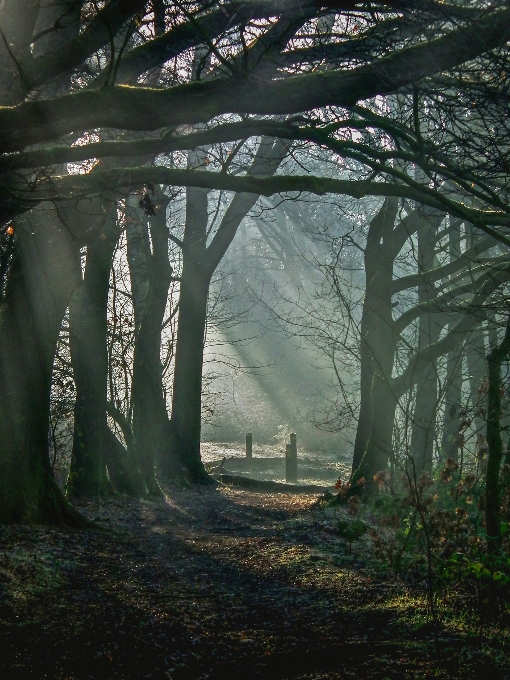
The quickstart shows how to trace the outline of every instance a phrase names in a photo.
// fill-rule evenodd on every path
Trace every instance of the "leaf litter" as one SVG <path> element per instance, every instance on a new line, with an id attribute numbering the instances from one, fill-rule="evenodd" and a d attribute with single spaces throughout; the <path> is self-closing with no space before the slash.
<path id="1" fill-rule="evenodd" d="M 217 678 L 300 678 L 308 680 L 347 678 L 382 680 L 388 678 L 473 677 L 492 660 L 481 644 L 469 645 L 460 636 L 444 635 L 437 648 L 425 626 L 417 631 L 402 618 L 402 610 L 393 603 L 405 601 L 414 609 L 424 606 L 424 599 L 413 598 L 407 583 L 387 576 L 374 566 L 368 539 L 357 542 L 351 553 L 345 539 L 330 531 L 311 494 L 257 493 L 221 485 L 215 488 L 172 489 L 164 499 L 148 502 L 120 498 L 82 503 L 78 509 L 102 527 L 103 531 L 76 531 L 40 527 L 0 526 L 0 673 L 5 678 L 54 678 L 60 680 L 135 678 L 202 680 Z M 501 665 L 493 668 L 492 678 L 505 678 Z"/>

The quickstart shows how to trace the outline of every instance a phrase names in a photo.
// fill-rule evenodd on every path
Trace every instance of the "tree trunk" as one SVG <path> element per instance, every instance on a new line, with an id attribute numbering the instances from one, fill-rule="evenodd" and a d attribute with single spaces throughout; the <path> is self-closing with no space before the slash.
<path id="1" fill-rule="evenodd" d="M 414 470 L 419 473 L 424 470 L 431 472 L 432 468 L 435 427 L 435 419 L 438 401 L 437 370 L 437 361 L 432 359 L 429 366 L 421 376 L 416 388 L 416 397 L 412 423 L 411 444 L 411 454 L 414 460 Z M 431 223 L 430 228 L 421 228 L 418 233 L 418 273 L 424 276 L 423 281 L 418 287 L 418 304 L 427 304 L 433 301 L 435 293 L 434 284 L 427 281 L 425 273 L 433 269 L 435 258 L 436 231 Z M 433 313 L 424 313 L 419 316 L 418 349 L 434 344 L 439 338 L 441 329 L 437 315 Z"/>
<path id="2" fill-rule="evenodd" d="M 374 331 L 370 332 L 369 329 L 374 314 L 372 309 L 371 298 L 368 294 L 368 281 L 362 313 L 360 347 L 360 410 L 359 410 L 353 457 L 353 471 L 357 470 L 363 459 L 366 451 L 371 429 L 372 411 L 372 385 L 374 368 L 369 343 L 369 339 L 374 335 Z"/>
<path id="3" fill-rule="evenodd" d="M 161 461 L 161 467 L 167 479 L 180 481 L 209 483 L 210 479 L 201 461 L 200 448 L 201 420 L 201 399 L 207 303 L 211 275 L 204 276 L 207 247 L 208 208 L 208 190 L 187 187 L 186 192 L 186 217 L 182 247 L 182 268 L 179 297 L 179 313 L 177 326 L 172 401 L 172 411 L 169 432 L 169 448 L 166 458 Z M 196 45 L 192 67 L 192 75 L 195 80 L 203 68 L 210 63 L 210 54 L 205 45 Z M 188 154 L 188 165 L 192 168 L 200 167 L 206 160 L 206 149 L 200 148 Z"/>
<path id="4" fill-rule="evenodd" d="M 444 403 L 444 412 L 441 447 L 443 460 L 451 459 L 457 462 L 458 456 L 458 437 L 462 396 L 463 368 L 463 343 L 447 354 L 446 382 L 446 389 Z M 450 228 L 448 247 L 449 259 L 451 263 L 461 256 L 461 235 L 460 228 L 462 223 L 449 216 Z M 454 324 L 449 324 L 448 330 L 452 330 Z"/>
<path id="5" fill-rule="evenodd" d="M 3 38 L 0 42 L 0 67 L 2 75 L 0 82 L 0 101 L 3 106 L 20 104 L 25 96 L 23 78 L 17 63 L 12 59 L 12 54 L 18 55 L 22 62 L 34 58 L 29 49 L 36 27 L 37 17 L 40 12 L 39 3 L 32 0 L 6 0 L 0 4 L 0 19 L 2 28 Z M 44 8 L 43 15 L 48 13 L 48 9 Z"/>
<path id="6" fill-rule="evenodd" d="M 479 397 L 479 389 L 485 379 L 487 370 L 486 361 L 486 357 L 485 336 L 483 328 L 478 327 L 466 338 L 465 349 L 469 381 L 471 406 L 474 412 L 473 421 L 474 428 L 477 432 L 481 432 L 485 424 L 484 418 L 477 414 Z M 469 248 L 476 245 L 481 237 L 476 231 L 471 224 L 466 223 L 466 247 Z M 486 317 L 482 311 L 480 315 L 480 326 Z M 496 346 L 497 342 L 496 338 L 491 346 Z"/>
<path id="7" fill-rule="evenodd" d="M 393 273 L 393 257 L 389 256 L 392 234 L 398 203 L 395 199 L 386 199 L 381 209 L 370 225 L 365 252 L 366 289 L 362 315 L 360 345 L 361 375 L 361 403 L 354 449 L 352 472 L 353 480 L 362 477 L 369 479 L 380 469 L 380 463 L 391 449 L 391 435 L 393 428 L 393 418 L 390 426 L 389 445 L 386 424 L 378 416 L 387 409 L 387 388 L 380 387 L 391 380 L 396 339 L 392 329 L 393 325 L 391 301 Z M 390 410 L 395 410 L 395 406 L 390 402 Z"/>
<path id="8" fill-rule="evenodd" d="M 180 306 L 173 391 L 172 421 L 175 452 L 176 458 L 185 470 L 185 475 L 190 477 L 190 481 L 204 481 L 207 476 L 202 464 L 200 454 L 202 372 L 207 304 L 209 282 L 198 279 L 191 268 L 183 268 L 181 281 Z"/>
<path id="9" fill-rule="evenodd" d="M 458 457 L 458 450 L 459 446 L 457 437 L 459 430 L 461 405 L 462 401 L 462 372 L 463 342 L 455 349 L 448 353 L 447 358 L 446 392 L 445 397 L 445 407 L 443 423 L 442 440 L 442 456 L 445 460 L 450 459 L 456 461 Z"/>
<path id="10" fill-rule="evenodd" d="M 510 315 L 508 318 L 505 336 L 501 344 L 494 347 L 487 357 L 489 385 L 488 394 L 487 433 L 488 456 L 486 474 L 486 507 L 485 514 L 487 538 L 487 548 L 490 553 L 498 552 L 502 546 L 500 495 L 501 495 L 500 472 L 503 455 L 500 420 L 501 414 L 501 388 L 502 384 L 501 371 L 501 365 L 510 352 Z"/>
<path id="11" fill-rule="evenodd" d="M 131 288 L 135 325 L 135 333 L 137 334 L 140 328 L 145 311 L 150 288 L 151 258 L 151 250 L 147 219 L 138 205 L 139 196 L 132 194 L 126 199 L 126 216 L 127 255 L 131 282 Z"/>
<path id="12" fill-rule="evenodd" d="M 388 460 L 393 454 L 393 430 L 397 400 L 391 389 L 391 381 L 388 380 L 387 375 L 377 372 L 374 376 L 372 386 L 372 396 L 371 429 L 364 456 L 358 468 L 354 471 L 352 481 L 364 477 L 368 484 L 367 488 L 371 490 L 373 477 L 375 473 L 387 467 Z"/>
<path id="13" fill-rule="evenodd" d="M 204 344 L 209 280 L 200 276 L 200 270 L 194 266 L 194 257 L 190 252 L 190 258 L 185 258 L 181 278 L 179 304 L 179 315 L 173 388 L 172 413 L 173 457 L 184 472 L 185 477 L 194 482 L 210 480 L 201 462 L 200 449 L 202 377 Z"/>
<path id="14" fill-rule="evenodd" d="M 116 215 L 110 214 L 100 238 L 88 248 L 84 278 L 72 298 L 69 309 L 69 336 L 71 355 L 76 391 L 76 400 L 74 412 L 74 432 L 71 465 L 67 488 L 69 497 L 104 497 L 113 494 L 113 488 L 106 474 L 107 447 L 111 442 L 107 431 L 106 394 L 108 374 L 107 336 L 107 309 L 111 263 L 117 237 Z"/>
<path id="15" fill-rule="evenodd" d="M 473 423 L 476 431 L 483 431 L 484 421 L 483 417 L 477 414 L 479 406 L 479 390 L 486 376 L 487 368 L 485 360 L 486 352 L 484 337 L 484 332 L 482 328 L 478 328 L 470 334 L 466 340 L 465 347 L 469 380 L 471 406 L 474 412 Z"/>
<path id="16" fill-rule="evenodd" d="M 183 268 L 181 277 L 172 406 L 171 431 L 174 469 L 179 467 L 188 480 L 198 482 L 208 482 L 209 478 L 200 459 L 201 403 L 202 376 L 208 294 L 211 278 L 229 247 L 242 221 L 259 197 L 255 194 L 240 193 L 233 198 L 209 246 L 207 246 L 208 202 L 208 191 L 201 189 L 187 189 L 186 223 L 182 250 Z M 250 175 L 270 175 L 274 173 L 287 154 L 289 143 L 263 137 L 250 169 Z"/>
<path id="17" fill-rule="evenodd" d="M 139 455 L 131 425 L 125 415 L 111 402 L 107 402 L 107 413 L 121 429 L 125 443 L 125 448 L 109 428 L 107 430 L 107 436 L 110 443 L 106 450 L 106 461 L 110 478 L 115 489 L 130 496 L 139 497 L 146 497 L 148 493 L 143 480 Z"/>
<path id="18" fill-rule="evenodd" d="M 416 389 L 416 398 L 413 417 L 411 440 L 411 453 L 415 462 L 415 469 L 418 473 L 422 471 L 432 472 L 435 431 L 435 420 L 438 401 L 437 378 L 437 360 L 432 360 L 430 366 L 418 382 Z M 431 337 L 431 341 L 435 342 L 439 337 L 439 333 L 434 333 L 435 337 Z"/>
<path id="19" fill-rule="evenodd" d="M 73 289 L 79 285 L 79 242 L 72 237 L 69 227 L 59 219 L 65 211 L 61 210 L 58 218 L 55 211 L 39 212 L 27 216 L 17 227 L 17 250 L 9 279 L 0 326 L 0 396 L 2 403 L 0 414 L 0 522 L 24 522 L 61 523 L 83 527 L 88 523 L 68 504 L 53 479 L 49 458 L 48 433 L 52 368 L 61 323 Z"/>
<path id="20" fill-rule="evenodd" d="M 102 215 L 97 213 L 97 204 L 91 200 L 68 204 L 60 202 L 57 210 L 38 210 L 28 214 L 16 225 L 16 254 L 10 270 L 0 323 L 0 398 L 2 402 L 0 417 L 0 522 L 52 522 L 80 526 L 90 525 L 66 501 L 53 478 L 50 464 L 48 435 L 52 369 L 61 322 L 73 291 L 80 282 L 79 269 L 79 248 L 88 238 L 92 239 L 102 225 Z M 37 2 L 11 0 L 2 7 L 2 25 L 8 41 L 22 61 L 54 51 L 79 31 L 80 3 L 70 9 L 66 0 L 58 0 L 40 8 Z M 22 82 L 20 88 L 3 73 L 1 100 L 5 104 L 4 94 L 13 104 L 19 96 L 24 97 Z M 60 93 L 68 87 L 69 77 L 66 73 L 44 88 L 46 96 Z M 49 32 L 35 43 L 32 56 L 30 52 L 31 36 L 39 30 L 49 28 L 57 17 L 61 22 L 61 30 Z M 9 54 L 9 71 L 23 77 Z"/>
<path id="21" fill-rule="evenodd" d="M 132 277 L 134 299 L 138 300 L 139 294 L 135 299 L 135 292 L 139 286 L 143 286 L 146 291 L 145 299 L 140 299 L 135 306 L 135 317 L 138 323 L 134 355 L 132 393 L 133 415 L 133 432 L 140 452 L 143 478 L 149 494 L 154 495 L 161 493 L 156 477 L 156 465 L 168 463 L 170 446 L 169 435 L 169 420 L 162 386 L 161 341 L 161 332 L 172 273 L 168 253 L 168 231 L 166 225 L 166 207 L 160 207 L 156 216 L 151 219 L 150 226 L 152 245 L 152 254 L 145 251 L 143 258 L 149 256 L 150 268 L 148 272 L 147 287 L 141 279 L 136 285 L 136 275 Z M 131 246 L 130 265 L 141 259 L 135 257 Z"/>

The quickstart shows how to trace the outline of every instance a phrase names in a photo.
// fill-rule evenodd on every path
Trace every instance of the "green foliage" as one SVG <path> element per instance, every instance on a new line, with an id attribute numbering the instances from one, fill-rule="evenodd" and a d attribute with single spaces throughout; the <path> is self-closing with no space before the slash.
<path id="1" fill-rule="evenodd" d="M 483 465 L 460 478 L 458 465 L 449 459 L 434 477 L 425 472 L 415 475 L 411 466 L 405 471 L 398 491 L 390 491 L 381 473 L 374 478 L 380 492 L 367 501 L 366 512 L 373 526 L 368 532 L 373 546 L 373 555 L 386 568 L 410 581 L 421 582 L 428 578 L 435 597 L 446 597 L 481 615 L 503 611 L 510 598 L 509 512 L 508 487 L 503 486 L 501 496 L 503 551 L 495 556 L 487 554 L 484 518 L 485 499 L 484 492 Z"/>
<path id="2" fill-rule="evenodd" d="M 336 522 L 336 527 L 341 537 L 348 542 L 350 553 L 352 550 L 352 543 L 359 540 L 367 531 L 367 525 L 362 521 L 358 519 L 341 519 Z"/>
<path id="3" fill-rule="evenodd" d="M 468 584 L 472 585 L 476 593 L 478 609 L 485 614 L 489 609 L 500 611 L 508 604 L 508 595 L 510 583 L 510 558 L 504 555 L 492 556 L 482 560 L 472 560 L 467 555 L 460 553 L 454 553 L 443 567 L 442 576 L 443 583 Z"/>

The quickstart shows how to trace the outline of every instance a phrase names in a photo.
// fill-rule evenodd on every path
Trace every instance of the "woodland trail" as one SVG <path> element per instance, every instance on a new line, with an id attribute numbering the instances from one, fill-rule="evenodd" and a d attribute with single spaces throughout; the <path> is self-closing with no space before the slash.
<path id="1" fill-rule="evenodd" d="M 84 504 L 79 509 L 106 529 L 102 532 L 19 527 L 0 527 L 0 677 L 5 678 L 105 679 L 110 678 L 172 678 L 176 680 L 205 680 L 209 678 L 300 678 L 311 680 L 330 678 L 383 679 L 387 678 L 476 677 L 491 670 L 491 658 L 479 645 L 467 665 L 462 641 L 449 635 L 436 655 L 426 626 L 414 631 L 405 619 L 408 610 L 415 620 L 420 601 L 405 582 L 382 577 L 371 565 L 369 542 L 354 545 L 352 556 L 341 538 L 325 530 L 320 511 L 312 507 L 317 496 L 307 494 L 257 493 L 223 486 L 170 491 L 167 498 L 150 503 L 122 499 Z M 495 667 L 490 678 L 505 678 Z"/>

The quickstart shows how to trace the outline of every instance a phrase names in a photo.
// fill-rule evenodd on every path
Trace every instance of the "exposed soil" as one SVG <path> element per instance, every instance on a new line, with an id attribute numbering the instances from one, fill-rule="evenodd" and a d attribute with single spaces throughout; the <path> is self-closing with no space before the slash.
<path id="1" fill-rule="evenodd" d="M 441 630 L 439 648 L 435 648 L 427 625 L 413 630 L 405 614 L 409 610 L 415 623 L 421 610 L 425 622 L 424 600 L 417 589 L 401 580 L 385 578 L 372 562 L 369 539 L 363 539 L 352 549 L 326 525 L 315 494 L 255 493 L 223 485 L 170 491 L 166 497 L 152 503 L 122 499 L 84 504 L 79 509 L 105 529 L 101 531 L 69 531 L 36 527 L 3 527 L 0 531 L 0 633 L 1 645 L 0 678 L 104 679 L 109 678 L 164 678 L 202 680 L 209 678 L 373 678 L 478 677 L 505 678 L 505 663 L 479 640 L 473 645 Z"/>

